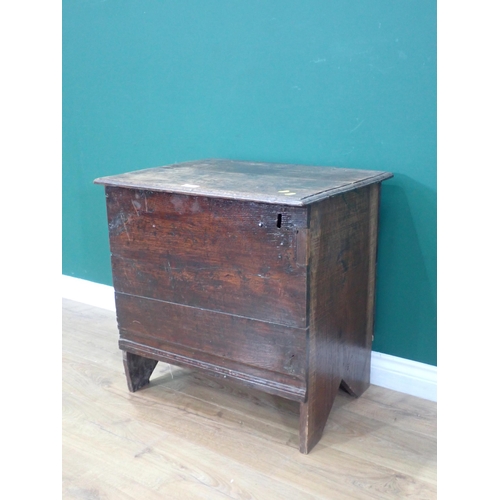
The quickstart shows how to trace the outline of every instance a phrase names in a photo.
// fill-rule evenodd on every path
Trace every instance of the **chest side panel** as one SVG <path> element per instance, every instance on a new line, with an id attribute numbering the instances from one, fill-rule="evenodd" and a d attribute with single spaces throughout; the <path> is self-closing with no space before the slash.
<path id="1" fill-rule="evenodd" d="M 300 231 L 307 227 L 307 207 L 294 207 L 110 187 L 106 187 L 108 221 L 115 291 L 300 328 L 307 327 L 307 307 L 306 292 L 307 266 L 301 254 Z"/>
<path id="2" fill-rule="evenodd" d="M 310 230 L 310 287 L 311 307 L 310 320 L 308 389 L 312 395 L 309 402 L 311 409 L 307 424 L 308 432 L 312 433 L 311 441 L 319 439 L 341 381 L 350 382 L 351 373 L 369 373 L 369 365 L 362 367 L 370 358 L 371 336 L 367 337 L 367 313 L 369 309 L 370 263 L 371 194 L 376 187 L 368 186 L 317 203 L 311 207 Z M 301 425 L 306 426 L 305 420 Z"/>

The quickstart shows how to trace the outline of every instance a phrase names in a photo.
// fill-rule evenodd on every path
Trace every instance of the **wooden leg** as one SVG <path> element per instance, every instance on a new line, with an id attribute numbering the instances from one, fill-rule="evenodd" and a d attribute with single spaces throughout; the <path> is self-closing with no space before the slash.
<path id="1" fill-rule="evenodd" d="M 336 333 L 332 335 L 329 342 L 319 342 L 312 340 L 310 347 L 310 367 L 307 399 L 305 403 L 301 403 L 300 412 L 300 452 L 307 454 L 321 438 L 326 423 L 340 386 L 353 396 L 359 397 L 370 385 L 371 335 L 367 345 L 365 332 L 361 330 L 359 336 L 352 335 L 342 344 L 333 340 L 337 337 Z"/>
<path id="2" fill-rule="evenodd" d="M 306 454 L 317 444 L 321 437 L 328 418 L 340 384 L 340 379 L 336 378 L 335 380 L 327 381 L 328 383 L 322 391 L 309 391 L 308 399 L 305 403 L 301 403 L 300 410 L 300 452 Z"/>
<path id="3" fill-rule="evenodd" d="M 352 396 L 357 397 L 361 396 L 368 388 L 370 385 L 369 381 L 367 382 L 363 380 L 349 379 L 342 379 L 341 386 L 342 389 Z"/>
<path id="4" fill-rule="evenodd" d="M 305 454 L 309 453 L 316 443 L 320 440 L 341 382 L 341 354 L 338 343 L 334 340 L 337 336 L 333 328 L 329 328 L 322 321 L 319 328 L 315 328 L 317 334 L 310 339 L 309 350 L 309 368 L 306 401 L 300 405 L 300 452 Z"/>
<path id="5" fill-rule="evenodd" d="M 361 395 L 369 386 L 374 303 L 379 184 L 367 187 L 359 189 L 311 206 L 310 219 L 310 235 L 309 285 L 310 299 L 308 373 L 306 401 L 301 405 L 300 424 L 300 452 L 308 453 L 321 436 L 340 385 L 355 397 Z"/>
<path id="6" fill-rule="evenodd" d="M 371 351 L 371 341 L 368 346 L 360 345 L 356 345 L 353 338 L 353 343 L 349 345 L 344 345 L 343 367 L 341 387 L 352 396 L 359 397 L 367 390 L 370 385 Z M 363 343 L 365 339 L 361 338 L 358 343 Z"/>
<path id="7" fill-rule="evenodd" d="M 134 392 L 148 384 L 150 377 L 158 362 L 159 361 L 147 358 L 129 352 L 123 351 L 123 360 L 127 382 L 129 391 Z"/>

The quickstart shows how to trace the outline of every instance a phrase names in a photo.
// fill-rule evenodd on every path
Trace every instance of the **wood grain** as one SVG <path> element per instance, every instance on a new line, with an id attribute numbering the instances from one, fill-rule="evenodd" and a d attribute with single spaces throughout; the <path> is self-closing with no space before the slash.
<path id="1" fill-rule="evenodd" d="M 378 185 L 372 185 L 337 196 L 312 205 L 310 219 L 310 325 L 307 400 L 301 407 L 301 451 L 307 454 L 319 440 L 341 383 L 352 395 L 360 396 L 369 385 L 373 307 L 374 264 L 377 236 L 374 220 L 378 218 Z"/>
<path id="2" fill-rule="evenodd" d="M 221 313 L 149 299 L 116 293 L 116 299 L 120 336 L 120 347 L 142 355 L 170 361 L 210 370 L 212 374 L 237 379 L 277 394 L 287 394 L 294 399 L 303 400 L 305 393 L 305 383 L 307 340 L 307 331 Z"/>
<path id="3" fill-rule="evenodd" d="M 134 391 L 147 384 L 156 360 L 193 368 L 300 402 L 300 451 L 307 454 L 320 439 L 339 387 L 358 397 L 369 387 L 374 300 L 380 181 L 392 177 L 392 173 L 220 160 L 199 161 L 128 173 L 95 181 L 106 185 L 108 222 L 120 346 L 126 352 L 125 367 L 129 388 Z"/>
<path id="4" fill-rule="evenodd" d="M 398 499 L 405 498 L 434 500 L 436 496 L 436 404 L 407 395 L 372 386 L 357 400 L 340 392 L 335 400 L 334 410 L 325 427 L 322 439 L 308 455 L 297 454 L 299 404 L 258 391 L 248 390 L 160 362 L 152 375 L 148 390 L 129 393 L 123 371 L 122 357 L 116 342 L 117 334 L 115 313 L 64 300 L 63 315 L 63 464 L 62 493 L 63 499 L 218 499 L 222 498 L 245 499 Z"/>
<path id="5" fill-rule="evenodd" d="M 390 172 L 354 169 L 274 163 L 265 163 L 219 159 L 206 159 L 135 171 L 96 179 L 95 183 L 128 188 L 136 188 L 155 191 L 186 194 L 196 196 L 206 196 L 223 199 L 234 199 L 295 206 L 304 206 L 329 197 L 374 183 L 378 183 L 393 176 Z"/>
<path id="6" fill-rule="evenodd" d="M 344 344 L 343 361 L 342 386 L 346 391 L 355 396 L 360 396 L 370 386 L 371 352 L 375 317 L 374 312 L 377 251 L 378 245 L 378 226 L 380 191 L 380 184 L 373 184 L 361 190 L 361 196 L 368 198 L 363 206 L 365 220 L 353 231 L 359 231 L 360 247 L 365 254 L 362 266 L 355 261 L 345 265 L 351 266 L 351 271 L 346 273 L 351 282 L 356 282 L 357 289 L 346 292 L 351 314 L 346 314 L 344 309 L 345 317 L 349 317 L 350 325 L 346 328 L 349 333 Z M 352 230 L 348 237 L 355 245 L 357 240 L 353 237 Z M 359 322 L 355 322 L 350 315 L 354 315 Z M 360 323 L 364 318 L 364 324 Z"/>
<path id="7" fill-rule="evenodd" d="M 306 284 L 307 270 L 296 260 L 297 229 L 307 227 L 307 209 L 170 194 L 106 187 L 108 221 L 114 285 L 116 291 L 198 307 L 301 328 L 307 327 L 306 302 Z M 279 228 L 277 214 L 281 215 Z"/>

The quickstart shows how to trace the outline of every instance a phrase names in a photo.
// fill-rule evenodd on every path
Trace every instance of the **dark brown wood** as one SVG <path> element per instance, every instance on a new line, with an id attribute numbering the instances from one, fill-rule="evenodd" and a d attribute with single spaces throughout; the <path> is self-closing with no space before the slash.
<path id="1" fill-rule="evenodd" d="M 109 229 L 114 285 L 116 291 L 182 304 L 303 328 L 307 327 L 306 308 L 306 287 L 307 271 L 298 261 L 301 257 L 296 255 L 297 230 L 307 226 L 307 209 L 274 205 L 124 189 L 107 187 Z"/>
<path id="2" fill-rule="evenodd" d="M 303 453 L 308 453 L 320 438 L 332 407 L 336 395 L 341 384 L 352 394 L 359 395 L 368 387 L 371 350 L 371 315 L 373 311 L 374 251 L 376 236 L 374 224 L 377 214 L 378 186 L 371 185 L 315 204 L 311 206 L 310 277 L 310 301 L 309 376 L 307 386 L 307 400 L 301 406 L 300 425 L 301 433 L 300 448 Z"/>
<path id="3" fill-rule="evenodd" d="M 306 392 L 305 383 L 295 378 L 286 376 L 276 373 L 267 372 L 248 366 L 244 366 L 234 361 L 205 353 L 197 353 L 193 357 L 193 352 L 182 346 L 175 346 L 175 349 L 169 350 L 171 346 L 160 341 L 154 340 L 147 343 L 137 343 L 124 338 L 120 338 L 119 345 L 121 349 L 138 354 L 142 356 L 153 357 L 158 360 L 184 367 L 200 370 L 205 374 L 217 378 L 221 378 L 235 381 L 247 387 L 258 389 L 264 392 L 298 402 L 304 401 Z"/>
<path id="4" fill-rule="evenodd" d="M 148 358 L 129 352 L 123 351 L 123 360 L 127 382 L 128 387 L 131 392 L 134 392 L 149 384 L 149 380 L 152 373 L 158 362 L 158 360 Z"/>
<path id="5" fill-rule="evenodd" d="M 161 301 L 117 293 L 116 302 L 120 334 L 121 338 L 155 347 L 161 346 L 165 350 L 175 353 L 177 349 L 184 348 L 183 353 L 187 350 L 192 358 L 196 358 L 205 353 L 222 359 L 218 360 L 218 365 L 225 359 L 230 359 L 241 365 L 241 371 L 245 371 L 247 365 L 261 370 L 299 379 L 305 387 L 305 378 L 307 339 L 307 329 L 296 329 L 276 324 L 248 319 L 233 315 L 220 313 Z"/>
<path id="6" fill-rule="evenodd" d="M 366 255 L 363 262 L 365 267 L 358 269 L 358 280 L 362 280 L 362 287 L 366 289 L 365 307 L 366 307 L 364 332 L 359 323 L 355 331 L 360 333 L 351 336 L 345 346 L 342 380 L 342 388 L 354 396 L 359 397 L 370 386 L 371 351 L 372 347 L 374 320 L 375 290 L 376 267 L 378 240 L 378 222 L 380 191 L 380 184 L 374 184 L 365 189 L 368 193 L 368 227 L 363 226 L 363 236 L 367 241 Z M 362 311 L 363 303 L 359 298 L 355 303 L 359 320 L 363 317 Z M 365 294 L 359 294 L 364 298 Z"/>
<path id="7" fill-rule="evenodd" d="M 307 454 L 321 437 L 339 387 L 358 397 L 369 387 L 373 323 L 380 181 L 392 177 L 392 173 L 218 160 L 205 160 L 129 173 L 97 180 L 106 187 L 109 232 L 120 341 L 119 346 L 124 352 L 128 386 L 132 392 L 148 382 L 157 360 L 197 369 L 209 375 L 235 381 L 300 403 L 300 451 Z"/>

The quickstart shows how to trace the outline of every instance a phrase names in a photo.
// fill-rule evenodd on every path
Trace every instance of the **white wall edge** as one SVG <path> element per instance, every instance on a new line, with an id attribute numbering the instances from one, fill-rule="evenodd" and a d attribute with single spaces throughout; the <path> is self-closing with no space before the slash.
<path id="1" fill-rule="evenodd" d="M 371 366 L 371 380 L 372 384 L 432 401 L 437 401 L 437 367 L 410 360 L 372 351 Z M 68 299 L 80 302 L 111 311 L 115 311 L 114 287 L 92 282 L 78 278 L 62 275 L 62 297 Z"/>
<path id="2" fill-rule="evenodd" d="M 91 305 L 100 308 L 112 311 L 116 310 L 115 304 L 114 287 L 89 281 L 65 275 L 62 275 L 62 297 L 67 299 Z"/>

